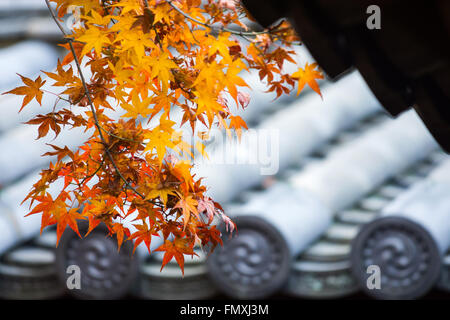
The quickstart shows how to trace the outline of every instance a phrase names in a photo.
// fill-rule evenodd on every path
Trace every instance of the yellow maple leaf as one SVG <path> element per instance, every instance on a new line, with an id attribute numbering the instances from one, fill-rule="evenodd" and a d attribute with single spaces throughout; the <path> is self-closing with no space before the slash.
<path id="1" fill-rule="evenodd" d="M 156 47 L 152 39 L 142 32 L 142 30 L 133 29 L 131 30 L 124 30 L 120 32 L 115 41 L 120 41 L 120 52 L 127 52 L 132 60 L 135 64 L 139 65 L 144 57 L 146 57 L 146 48 L 154 48 Z"/>
<path id="2" fill-rule="evenodd" d="M 234 128 L 237 134 L 239 141 L 241 140 L 242 128 L 248 129 L 248 127 L 244 120 L 239 116 L 230 116 L 230 121 L 229 128 Z"/>
<path id="3" fill-rule="evenodd" d="M 315 79 L 322 79 L 324 78 L 323 74 L 319 71 L 314 69 L 318 67 L 317 63 L 310 64 L 306 63 L 304 69 L 299 67 L 298 71 L 292 74 L 292 78 L 298 78 L 298 88 L 297 95 L 299 95 L 306 83 L 317 93 L 322 97 L 320 89 Z"/>
<path id="4" fill-rule="evenodd" d="M 170 148 L 174 145 L 171 141 L 171 135 L 167 132 L 158 129 L 157 127 L 144 135 L 145 138 L 149 140 L 145 147 L 145 151 L 149 151 L 156 150 L 160 163 L 161 163 L 164 156 L 166 154 L 167 148 Z"/>
<path id="5" fill-rule="evenodd" d="M 209 113 L 214 113 L 222 110 L 223 107 L 217 102 L 217 98 L 218 94 L 216 94 L 212 88 L 207 86 L 202 86 L 198 85 L 194 93 L 197 98 L 195 101 L 198 106 L 197 110 L 197 114 L 200 114 L 204 112 Z"/>
<path id="6" fill-rule="evenodd" d="M 199 60 L 196 64 L 195 68 L 201 71 L 197 76 L 192 86 L 193 88 L 201 86 L 206 87 L 213 88 L 217 90 L 221 90 L 225 86 L 224 81 L 225 83 L 225 78 L 223 68 L 223 66 L 214 61 L 210 63 L 206 63 Z"/>
<path id="7" fill-rule="evenodd" d="M 229 52 L 229 47 L 235 45 L 236 43 L 232 41 L 229 40 L 230 34 L 231 33 L 221 33 L 217 39 L 213 37 L 208 38 L 210 39 L 208 54 L 210 55 L 210 56 L 218 52 L 224 59 L 225 62 L 228 63 L 232 61 Z"/>
<path id="8" fill-rule="evenodd" d="M 90 52 L 93 49 L 95 49 L 96 54 L 100 56 L 102 52 L 102 49 L 105 44 L 111 44 L 110 40 L 108 37 L 108 32 L 98 27 L 91 25 L 91 28 L 80 31 L 82 35 L 78 35 L 77 38 L 79 41 L 86 42 L 81 53 L 83 56 Z"/>
<path id="9" fill-rule="evenodd" d="M 127 117 L 136 118 L 140 115 L 145 118 L 153 112 L 152 108 L 149 108 L 150 103 L 152 99 L 153 98 L 148 98 L 141 100 L 141 99 L 137 93 L 136 93 L 132 95 L 132 97 L 131 104 L 128 103 L 122 104 L 122 108 L 126 110 L 128 112 L 123 115 L 123 117 Z"/>
<path id="10" fill-rule="evenodd" d="M 91 16 L 82 16 L 83 19 L 87 20 L 91 25 L 95 25 L 106 26 L 110 23 L 112 16 L 108 15 L 104 16 L 102 16 L 97 12 L 94 10 L 93 10 L 90 12 Z"/>
<path id="11" fill-rule="evenodd" d="M 152 9 L 152 11 L 154 14 L 154 19 L 153 24 L 155 24 L 158 22 L 164 22 L 169 23 L 170 21 L 168 17 L 169 17 L 169 12 L 171 9 L 170 5 L 166 3 L 163 3 L 156 6 L 156 7 Z"/>
<path id="12" fill-rule="evenodd" d="M 155 150 L 158 156 L 159 164 L 161 164 L 168 149 L 174 149 L 179 139 L 179 134 L 177 134 L 173 128 L 175 122 L 165 119 L 161 117 L 159 126 L 158 126 L 144 134 L 145 139 L 148 139 L 145 149 L 145 151 L 151 151 Z"/>
<path id="13" fill-rule="evenodd" d="M 140 0 L 121 0 L 120 2 L 110 5 L 113 7 L 122 7 L 122 11 L 121 14 L 123 15 L 131 11 L 133 11 L 137 13 L 138 14 L 142 14 L 143 10 L 142 5 Z"/>
<path id="14" fill-rule="evenodd" d="M 165 52 L 160 55 L 155 57 L 146 57 L 146 60 L 151 68 L 151 73 L 153 78 L 157 78 L 162 84 L 162 88 L 164 92 L 167 92 L 169 80 L 173 80 L 173 76 L 171 70 L 171 69 L 178 68 L 177 64 L 175 64 L 169 57 L 169 53 Z"/>
<path id="15" fill-rule="evenodd" d="M 172 195 L 176 196 L 177 195 L 176 191 L 172 188 L 160 188 L 155 184 L 154 184 L 152 189 L 147 194 L 145 199 L 148 200 L 154 199 L 158 197 L 162 200 L 164 204 L 166 204 L 168 199 L 168 195 Z"/>
<path id="16" fill-rule="evenodd" d="M 232 97 L 237 101 L 239 99 L 237 98 L 238 92 L 236 86 L 247 87 L 249 87 L 247 83 L 238 75 L 242 70 L 246 69 L 246 67 L 242 61 L 238 60 L 234 62 L 228 67 L 227 72 L 223 79 L 222 83 L 227 86 L 229 92 Z"/>

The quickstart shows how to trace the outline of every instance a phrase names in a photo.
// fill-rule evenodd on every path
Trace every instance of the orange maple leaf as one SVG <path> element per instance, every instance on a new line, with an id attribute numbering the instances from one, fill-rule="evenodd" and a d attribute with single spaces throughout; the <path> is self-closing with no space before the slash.
<path id="1" fill-rule="evenodd" d="M 63 120 L 59 119 L 60 115 L 55 113 L 49 113 L 45 115 L 39 115 L 37 116 L 33 119 L 29 120 L 26 124 L 39 125 L 38 131 L 38 135 L 37 139 L 41 138 L 47 135 L 48 132 L 50 128 L 55 132 L 55 137 L 57 137 L 61 131 L 61 127 L 57 124 L 63 124 Z"/>
<path id="2" fill-rule="evenodd" d="M 64 44 L 60 44 L 58 45 L 69 51 L 62 61 L 62 65 L 66 65 L 73 61 L 74 59 L 74 57 L 71 51 L 70 44 L 68 43 Z M 81 53 L 85 44 L 78 42 L 73 42 L 72 45 L 74 48 L 75 53 L 79 61 L 81 60 Z"/>
<path id="3" fill-rule="evenodd" d="M 191 213 L 192 213 L 198 216 L 198 212 L 196 207 L 198 203 L 197 200 L 193 199 L 190 195 L 188 197 L 180 199 L 174 208 L 178 208 L 182 209 L 183 216 L 184 220 L 184 227 L 185 229 L 189 221 Z"/>
<path id="4" fill-rule="evenodd" d="M 299 67 L 298 71 L 292 74 L 292 78 L 298 78 L 298 88 L 297 95 L 299 95 L 306 83 L 317 93 L 322 97 L 322 95 L 319 86 L 316 81 L 316 79 L 322 79 L 324 78 L 323 74 L 319 71 L 314 69 L 318 67 L 317 63 L 310 64 L 306 63 L 304 69 L 300 68 Z"/>
<path id="5" fill-rule="evenodd" d="M 144 242 L 150 253 L 150 247 L 153 234 L 157 236 L 157 234 L 152 231 L 150 227 L 149 229 L 147 223 L 143 222 L 143 224 L 141 225 L 133 225 L 136 227 L 137 231 L 132 234 L 129 239 L 131 240 L 135 239 L 134 244 L 133 254 L 136 249 L 138 245 Z"/>
<path id="6" fill-rule="evenodd" d="M 40 203 L 34 207 L 32 211 L 25 216 L 27 216 L 42 212 L 41 224 L 41 228 L 40 230 L 41 234 L 45 227 L 55 224 L 57 222 L 52 213 L 51 212 L 54 206 L 54 201 L 51 195 L 47 194 L 43 196 L 38 196 L 34 199 L 40 201 Z"/>
<path id="7" fill-rule="evenodd" d="M 56 217 L 57 223 L 57 241 L 56 245 L 58 246 L 61 237 L 67 226 L 68 226 L 81 238 L 78 227 L 77 223 L 77 219 L 84 219 L 84 217 L 78 213 L 78 208 L 72 208 L 68 211 L 64 210 L 60 210 L 59 217 Z"/>
<path id="8" fill-rule="evenodd" d="M 234 116 L 230 115 L 230 120 L 229 129 L 234 128 L 238 136 L 239 141 L 241 138 L 242 131 L 242 127 L 246 129 L 248 129 L 248 127 L 244 120 L 239 116 Z"/>
<path id="9" fill-rule="evenodd" d="M 46 81 L 42 81 L 40 76 L 34 81 L 28 78 L 18 74 L 21 78 L 25 86 L 21 86 L 2 94 L 8 94 L 23 95 L 25 96 L 21 107 L 19 113 L 34 97 L 41 106 L 43 91 L 39 89 L 44 85 Z"/>
<path id="10" fill-rule="evenodd" d="M 66 86 L 70 83 L 77 82 L 81 81 L 78 78 L 73 75 L 73 70 L 72 65 L 66 72 L 63 68 L 63 66 L 59 60 L 58 59 L 57 68 L 57 73 L 47 72 L 43 71 L 47 76 L 56 81 L 53 85 L 54 86 Z"/>
<path id="11" fill-rule="evenodd" d="M 112 228 L 112 233 L 115 234 L 116 234 L 118 246 L 118 251 L 120 251 L 121 246 L 124 240 L 125 236 L 129 236 L 129 232 L 127 228 L 126 228 L 120 223 L 113 223 Z"/>
<path id="12" fill-rule="evenodd" d="M 173 242 L 169 240 L 165 240 L 165 243 L 154 251 L 160 251 L 165 252 L 163 259 L 162 265 L 160 270 L 162 271 L 163 269 L 172 259 L 174 256 L 176 261 L 180 267 L 182 271 L 182 275 L 184 276 L 184 254 L 191 255 L 196 255 L 193 250 L 193 243 L 189 243 L 187 239 L 175 239 Z"/>

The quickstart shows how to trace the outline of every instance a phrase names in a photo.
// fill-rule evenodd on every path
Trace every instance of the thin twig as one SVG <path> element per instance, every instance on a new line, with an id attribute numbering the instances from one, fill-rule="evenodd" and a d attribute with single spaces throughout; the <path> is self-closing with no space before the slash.
<path id="1" fill-rule="evenodd" d="M 167 0 L 167 2 L 175 10 L 186 18 L 196 23 L 212 30 L 220 31 L 224 32 L 228 32 L 235 35 L 244 36 L 255 36 L 265 34 L 269 34 L 273 31 L 271 30 L 257 31 L 244 31 L 240 30 L 238 31 L 224 27 L 218 27 L 201 21 L 192 17 L 183 11 L 178 7 L 172 3 L 174 1 L 172 0 Z M 282 29 L 278 30 L 281 31 Z"/>
<path id="2" fill-rule="evenodd" d="M 64 36 L 68 36 L 68 35 L 60 23 L 53 10 L 48 0 L 45 0 L 47 6 L 49 10 L 52 17 L 63 34 Z"/>
<path id="3" fill-rule="evenodd" d="M 103 158 L 100 164 L 96 170 L 91 174 L 83 178 L 80 184 L 81 185 L 82 185 L 86 182 L 85 181 L 91 178 L 96 175 L 101 168 L 102 168 L 105 161 L 105 158 Z M 81 188 L 80 189 L 81 191 Z"/>

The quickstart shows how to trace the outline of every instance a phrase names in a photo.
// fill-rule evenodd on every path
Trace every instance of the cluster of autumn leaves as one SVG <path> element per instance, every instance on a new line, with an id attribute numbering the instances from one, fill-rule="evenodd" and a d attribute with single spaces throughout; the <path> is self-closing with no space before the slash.
<path id="1" fill-rule="evenodd" d="M 153 236 L 163 237 L 165 241 L 157 250 L 165 252 L 162 267 L 174 257 L 183 270 L 184 255 L 193 255 L 195 245 L 212 248 L 221 243 L 221 235 L 213 220 L 220 217 L 232 231 L 235 225 L 224 213 L 222 207 L 207 196 L 202 180 L 191 173 L 195 148 L 205 153 L 202 141 L 213 127 L 239 131 L 246 128 L 245 122 L 234 113 L 249 104 L 249 96 L 239 90 L 247 85 L 240 75 L 253 69 L 277 96 L 288 93 L 297 85 L 299 93 L 306 83 L 320 94 L 315 78 L 322 77 L 315 64 L 305 66 L 292 75 L 283 73 L 283 64 L 287 61 L 295 63 L 293 46 L 298 40 L 288 23 L 283 21 L 267 30 L 253 32 L 240 22 L 247 12 L 233 0 L 207 1 L 187 0 L 52 0 L 56 6 L 56 22 L 75 8 L 81 10 L 81 24 L 67 35 L 63 46 L 70 51 L 53 72 L 45 72 L 48 80 L 22 78 L 24 85 L 7 93 L 25 96 L 20 111 L 34 98 L 41 104 L 44 82 L 51 82 L 55 97 L 55 107 L 52 112 L 36 116 L 27 123 L 38 126 L 38 139 L 54 132 L 56 136 L 63 130 L 80 127 L 89 132 L 89 137 L 78 150 L 71 150 L 65 146 L 49 145 L 50 151 L 45 154 L 57 158 L 41 175 L 26 198 L 31 200 L 31 214 L 42 213 L 42 229 L 49 225 L 57 224 L 58 242 L 67 225 L 79 234 L 76 220 L 89 219 L 89 234 L 101 221 L 107 225 L 111 235 L 116 235 L 119 247 L 126 240 L 134 240 L 135 247 L 143 243 L 149 248 Z M 194 146 L 183 140 L 182 125 L 193 132 L 199 127 L 203 128 L 198 134 L 200 141 Z M 53 198 L 48 188 L 59 179 L 65 180 L 63 189 Z M 174 120 L 174 112 L 182 113 L 181 122 Z M 70 107 L 60 108 L 63 102 L 68 102 Z"/>

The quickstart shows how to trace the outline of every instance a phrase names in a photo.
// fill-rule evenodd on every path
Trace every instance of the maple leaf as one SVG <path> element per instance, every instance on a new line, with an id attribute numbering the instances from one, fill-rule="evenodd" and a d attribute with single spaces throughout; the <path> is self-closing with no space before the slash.
<path id="1" fill-rule="evenodd" d="M 144 242 L 149 252 L 150 252 L 150 248 L 152 237 L 153 236 L 158 236 L 158 234 L 153 231 L 152 230 L 152 229 L 148 227 L 147 222 L 146 224 L 144 220 L 143 224 L 139 225 L 138 224 L 134 225 L 137 230 L 137 231 L 132 234 L 129 239 L 134 241 L 134 246 L 133 253 L 134 253 L 138 245 Z"/>
<path id="2" fill-rule="evenodd" d="M 136 19 L 131 28 L 135 28 L 139 26 L 141 26 L 144 33 L 149 33 L 151 29 L 154 22 L 155 15 L 152 12 L 152 11 L 147 8 L 144 9 L 144 14 L 135 17 Z"/>
<path id="3" fill-rule="evenodd" d="M 50 128 L 55 132 L 55 137 L 57 137 L 61 131 L 61 127 L 57 124 L 62 124 L 63 120 L 61 119 L 59 114 L 55 113 L 52 112 L 45 115 L 39 115 L 37 116 L 33 119 L 26 122 L 26 124 L 39 125 L 38 132 L 38 137 L 35 139 L 39 139 L 47 135 L 48 132 Z"/>
<path id="4" fill-rule="evenodd" d="M 111 44 L 110 40 L 109 40 L 107 32 L 101 28 L 95 26 L 91 26 L 90 28 L 82 31 L 81 35 L 77 36 L 79 41 L 86 42 L 81 52 L 82 57 L 83 56 L 90 52 L 93 48 L 95 50 L 96 54 L 100 56 L 102 52 L 102 49 L 105 44 Z"/>
<path id="5" fill-rule="evenodd" d="M 58 209 L 60 209 L 56 217 L 57 223 L 57 241 L 56 245 L 58 246 L 61 237 L 67 226 L 68 226 L 81 238 L 78 227 L 77 222 L 78 219 L 84 219 L 84 217 L 78 213 L 78 208 L 72 208 L 68 211 L 64 209 L 63 211 L 60 206 Z"/>
<path id="6" fill-rule="evenodd" d="M 40 105 L 42 100 L 43 92 L 40 88 L 44 85 L 46 81 L 42 81 L 41 77 L 39 75 L 34 81 L 28 78 L 18 74 L 21 78 L 25 86 L 21 86 L 2 94 L 7 94 L 24 95 L 23 103 L 19 111 L 20 112 L 34 97 Z"/>
<path id="7" fill-rule="evenodd" d="M 192 196 L 189 196 L 185 198 L 181 198 L 178 202 L 174 207 L 174 208 L 178 208 L 182 209 L 182 212 L 184 220 L 184 227 L 185 229 L 189 221 L 191 214 L 191 213 L 197 216 L 198 218 L 198 212 L 196 207 L 198 203 L 197 200 L 193 199 Z"/>
<path id="8" fill-rule="evenodd" d="M 242 86 L 248 87 L 248 84 L 238 75 L 242 70 L 246 68 L 243 64 L 238 61 L 240 60 L 237 60 L 234 62 L 228 67 L 227 72 L 224 78 L 222 81 L 227 87 L 232 97 L 237 101 L 238 101 L 239 94 L 237 90 L 236 86 Z"/>
<path id="9" fill-rule="evenodd" d="M 90 12 L 91 16 L 82 16 L 83 20 L 84 19 L 91 24 L 96 25 L 102 26 L 106 26 L 110 23 L 112 16 L 109 15 L 103 16 L 98 13 L 94 10 L 91 10 Z"/>
<path id="10" fill-rule="evenodd" d="M 211 56 L 217 53 L 218 53 L 223 57 L 226 62 L 231 62 L 229 47 L 235 45 L 235 42 L 229 40 L 230 33 L 225 33 L 220 35 L 217 39 L 213 38 L 211 40 L 209 47 L 208 54 Z"/>
<path id="11" fill-rule="evenodd" d="M 292 74 L 292 78 L 298 78 L 298 88 L 297 95 L 299 95 L 306 83 L 317 93 L 322 97 L 320 89 L 315 79 L 324 79 L 323 75 L 320 71 L 314 70 L 318 67 L 317 63 L 310 64 L 306 63 L 304 68 L 299 68 L 298 71 Z"/>
<path id="12" fill-rule="evenodd" d="M 112 228 L 113 233 L 116 234 L 117 238 L 118 247 L 118 251 L 120 251 L 121 246 L 124 240 L 125 235 L 129 235 L 129 233 L 128 229 L 124 227 L 121 223 L 116 223 L 113 223 Z"/>
<path id="13" fill-rule="evenodd" d="M 176 161 L 173 168 L 170 172 L 180 181 L 182 181 L 190 186 L 191 185 L 193 180 L 192 177 L 190 170 L 191 170 L 192 166 L 188 161 Z"/>
<path id="14" fill-rule="evenodd" d="M 74 57 L 71 51 L 71 48 L 69 43 L 64 43 L 66 44 L 60 44 L 58 45 L 64 48 L 68 51 L 69 51 L 63 59 L 61 63 L 64 66 L 74 61 Z M 79 61 L 81 60 L 81 53 L 85 44 L 79 42 L 75 42 L 71 44 L 74 48 L 75 53 Z"/>
<path id="15" fill-rule="evenodd" d="M 123 30 L 120 34 L 116 39 L 117 42 L 120 42 L 120 51 L 129 53 L 139 64 L 145 59 L 153 60 L 146 55 L 147 48 L 154 48 L 156 47 L 153 40 L 145 33 L 139 29 L 134 29 L 134 32 Z M 157 63 L 156 61 L 152 63 Z"/>
<path id="16" fill-rule="evenodd" d="M 53 156 L 57 155 L 57 161 L 59 161 L 65 157 L 68 156 L 73 159 L 74 159 L 74 155 L 72 151 L 66 146 L 63 148 L 61 148 L 55 145 L 50 144 L 46 144 L 52 147 L 55 151 L 52 152 L 50 151 L 42 155 L 45 156 Z"/>
<path id="17" fill-rule="evenodd" d="M 198 236 L 201 240 L 202 245 L 209 244 L 211 244 L 211 250 L 215 250 L 213 249 L 219 244 L 223 244 L 221 237 L 221 232 L 217 229 L 215 225 L 211 226 L 208 231 L 204 228 L 200 228 L 198 232 L 197 233 Z"/>
<path id="18" fill-rule="evenodd" d="M 173 241 L 165 240 L 164 244 L 157 248 L 155 251 L 159 251 L 164 252 L 163 260 L 162 262 L 161 271 L 163 270 L 164 266 L 171 261 L 174 256 L 182 271 L 182 275 L 184 276 L 184 254 L 191 255 L 196 255 L 193 250 L 193 243 L 189 243 L 187 239 L 176 239 Z"/>
<path id="19" fill-rule="evenodd" d="M 154 19 L 153 24 L 155 24 L 159 22 L 165 22 L 170 21 L 168 17 L 169 15 L 169 11 L 171 8 L 167 3 L 163 3 L 158 5 L 154 8 L 152 10 L 154 14 Z"/>
<path id="20" fill-rule="evenodd" d="M 162 187 L 158 188 L 158 186 L 154 185 L 154 188 L 149 191 L 146 196 L 145 200 L 150 200 L 159 197 L 163 202 L 165 204 L 167 203 L 169 195 L 176 196 L 177 194 L 175 190 L 175 189 L 168 187 Z"/>
<path id="21" fill-rule="evenodd" d="M 159 130 L 159 128 L 156 128 L 144 134 L 145 138 L 150 140 L 149 141 L 144 149 L 149 151 L 156 150 L 158 156 L 162 163 L 162 161 L 166 153 L 167 149 L 174 146 L 171 140 L 172 135 L 162 130 Z"/>
<path id="22" fill-rule="evenodd" d="M 264 80 L 267 76 L 267 81 L 268 79 L 269 83 L 273 81 L 274 77 L 274 73 L 276 74 L 280 73 L 280 69 L 274 64 L 270 64 L 264 63 L 263 65 L 259 66 L 259 72 L 260 80 Z"/>
<path id="23" fill-rule="evenodd" d="M 222 213 L 221 216 L 221 217 L 224 222 L 226 227 L 226 231 L 231 233 L 232 232 L 233 232 L 236 227 L 235 223 L 226 215 Z"/>
<path id="24" fill-rule="evenodd" d="M 138 95 L 137 93 L 132 95 L 132 104 L 126 103 L 127 104 L 122 104 L 122 108 L 126 110 L 127 111 L 123 116 L 123 117 L 127 117 L 136 118 L 140 115 L 145 118 L 149 115 L 153 113 L 153 111 L 149 106 L 152 100 L 152 98 L 148 98 L 141 100 Z"/>
<path id="25" fill-rule="evenodd" d="M 163 91 L 167 93 L 168 84 L 170 80 L 173 80 L 173 75 L 171 69 L 179 67 L 168 57 L 170 55 L 166 52 L 156 57 L 148 57 L 146 60 L 151 67 L 152 77 L 154 78 L 156 77 L 162 84 Z"/>
<path id="26" fill-rule="evenodd" d="M 101 223 L 101 220 L 97 219 L 92 215 L 89 215 L 88 219 L 89 223 L 89 227 L 88 230 L 84 236 L 86 237 L 88 235 Z"/>
<path id="27" fill-rule="evenodd" d="M 283 67 L 284 61 L 285 60 L 295 64 L 296 63 L 295 60 L 289 55 L 296 53 L 293 51 L 287 51 L 284 49 L 280 47 L 279 47 L 269 55 L 270 59 L 275 61 L 279 69 L 281 69 Z"/>
<path id="28" fill-rule="evenodd" d="M 211 223 L 216 213 L 216 209 L 214 205 L 214 202 L 208 197 L 204 197 L 204 198 L 199 200 L 198 202 L 198 206 L 197 208 L 200 213 L 206 213 L 207 219 L 208 217 L 208 222 Z"/>
<path id="29" fill-rule="evenodd" d="M 230 116 L 230 121 L 229 128 L 234 128 L 238 136 L 239 141 L 241 139 L 242 129 L 243 128 L 248 129 L 247 125 L 243 119 L 239 116 Z"/>
<path id="30" fill-rule="evenodd" d="M 280 97 L 283 93 L 287 94 L 291 91 L 290 90 L 287 86 L 283 85 L 285 83 L 282 81 L 274 81 L 270 87 L 267 91 L 267 92 L 271 92 L 275 91 L 277 94 L 276 98 Z"/>
<path id="31" fill-rule="evenodd" d="M 73 75 L 73 71 L 72 66 L 66 71 L 63 69 L 62 64 L 58 58 L 57 69 L 57 73 L 46 72 L 44 71 L 45 74 L 52 79 L 56 81 L 53 85 L 54 86 L 65 86 L 71 83 L 77 82 L 80 81 L 78 78 Z"/>
<path id="32" fill-rule="evenodd" d="M 194 101 L 196 101 L 198 106 L 197 110 L 197 114 L 200 114 L 204 112 L 210 113 L 215 111 L 222 110 L 222 106 L 217 102 L 217 96 L 209 87 L 205 86 L 197 86 L 196 89 L 195 96 L 198 98 Z"/>
<path id="33" fill-rule="evenodd" d="M 245 92 L 239 92 L 237 97 L 238 99 L 238 101 L 244 110 L 249 104 L 250 102 L 250 94 Z"/>
<path id="34" fill-rule="evenodd" d="M 119 2 L 111 5 L 113 7 L 122 7 L 122 14 L 129 13 L 127 12 L 133 11 L 137 13 L 141 13 L 142 9 L 142 2 L 139 0 L 123 0 Z"/>
<path id="35" fill-rule="evenodd" d="M 41 232 L 48 225 L 52 224 L 57 223 L 57 246 L 63 233 L 68 225 L 75 233 L 81 237 L 79 233 L 78 226 L 76 220 L 79 219 L 83 219 L 84 217 L 78 213 L 78 208 L 72 208 L 67 211 L 66 205 L 63 199 L 64 197 L 53 199 L 48 193 L 44 196 L 39 196 L 35 199 L 41 202 L 35 206 L 26 216 L 27 216 L 42 212 L 42 217 Z"/>
<path id="36" fill-rule="evenodd" d="M 41 230 L 40 228 L 41 235 L 43 230 L 47 226 L 55 224 L 57 221 L 53 216 L 52 211 L 54 207 L 55 204 L 51 195 L 47 194 L 44 195 L 35 197 L 34 200 L 39 201 L 39 205 L 38 203 L 26 216 L 32 215 L 38 213 L 42 213 L 41 224 Z"/>

